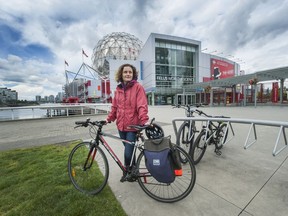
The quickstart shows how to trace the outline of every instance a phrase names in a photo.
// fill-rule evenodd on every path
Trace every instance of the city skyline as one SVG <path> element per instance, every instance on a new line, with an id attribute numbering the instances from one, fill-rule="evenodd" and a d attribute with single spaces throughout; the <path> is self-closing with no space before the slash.
<path id="1" fill-rule="evenodd" d="M 288 48 L 288 43 L 286 39 L 288 35 L 288 16 L 286 12 L 288 8 L 288 0 L 275 1 L 271 0 L 240 1 L 221 0 L 217 1 L 183 0 L 176 2 L 172 0 L 164 1 L 110 1 L 88 0 L 84 2 L 73 1 L 47 2 L 11 0 L 7 2 L 1 0 L 0 17 L 0 87 L 6 87 L 19 92 L 19 99 L 34 100 L 36 95 L 57 95 L 65 83 L 65 69 L 76 72 L 84 61 L 90 66 L 94 47 L 104 36 L 113 32 L 126 32 L 136 36 L 144 43 L 152 32 L 176 36 L 198 40 L 202 42 L 202 51 L 228 58 L 239 63 L 242 69 L 249 73 L 283 66 L 287 66 L 288 58 L 287 52 Z M 83 49 L 87 57 L 83 56 Z"/>

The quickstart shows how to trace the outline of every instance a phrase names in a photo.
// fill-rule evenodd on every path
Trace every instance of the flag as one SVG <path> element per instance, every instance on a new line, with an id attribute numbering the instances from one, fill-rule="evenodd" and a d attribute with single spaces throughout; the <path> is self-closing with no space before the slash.
<path id="1" fill-rule="evenodd" d="M 65 59 L 65 63 L 68 67 L 70 65 L 68 63 Z"/>
<path id="2" fill-rule="evenodd" d="M 82 48 L 82 54 L 86 56 L 87 58 L 88 56 L 84 51 Z"/>

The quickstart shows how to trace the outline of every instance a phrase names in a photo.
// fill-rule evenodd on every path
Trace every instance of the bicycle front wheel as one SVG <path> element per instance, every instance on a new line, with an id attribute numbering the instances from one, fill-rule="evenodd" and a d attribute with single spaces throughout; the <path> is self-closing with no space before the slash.
<path id="1" fill-rule="evenodd" d="M 188 162 L 184 163 L 182 161 L 182 175 L 176 176 L 174 182 L 168 184 L 159 182 L 150 174 L 146 167 L 145 163 L 145 159 L 143 151 L 139 154 L 137 160 L 137 167 L 139 171 L 138 182 L 143 191 L 149 196 L 154 199 L 161 202 L 170 203 L 179 201 L 186 197 L 192 190 L 195 184 L 196 178 L 196 170 L 190 157 L 187 152 L 178 146 L 176 147 L 179 151 L 181 158 L 186 158 L 184 159 Z"/>
<path id="2" fill-rule="evenodd" d="M 216 133 L 216 147 L 217 149 L 221 149 L 222 148 L 224 143 L 226 142 L 228 135 L 229 130 L 228 129 L 228 125 L 226 123 L 222 123 Z"/>
<path id="3" fill-rule="evenodd" d="M 109 176 L 109 168 L 107 159 L 102 149 L 94 145 L 89 142 L 84 142 L 75 146 L 72 150 L 69 156 L 68 163 L 68 173 L 71 181 L 75 188 L 84 193 L 92 195 L 96 194 L 102 191 L 106 184 Z"/>
<path id="4" fill-rule="evenodd" d="M 192 127 L 191 131 L 189 129 L 189 122 L 184 122 L 180 127 L 177 133 L 176 138 L 176 145 L 180 147 L 186 151 L 188 154 L 191 150 L 189 149 L 191 149 L 194 139 L 193 128 L 195 123 L 193 122 L 191 126 L 193 126 Z M 186 157 L 183 155 L 184 158 L 181 157 L 181 161 L 184 163 L 186 163 L 187 162 Z M 189 135 L 189 130 L 190 132 L 190 134 Z"/>
<path id="5" fill-rule="evenodd" d="M 199 163 L 202 158 L 203 157 L 207 147 L 206 140 L 206 131 L 204 130 L 203 129 L 197 137 L 191 149 L 191 152 L 189 154 L 191 155 L 192 161 L 193 161 L 195 165 Z"/>

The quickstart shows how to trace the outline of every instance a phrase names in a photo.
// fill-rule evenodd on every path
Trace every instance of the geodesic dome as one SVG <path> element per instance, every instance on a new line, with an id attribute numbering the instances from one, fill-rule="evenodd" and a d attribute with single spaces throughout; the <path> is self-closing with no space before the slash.
<path id="1" fill-rule="evenodd" d="M 137 38 L 133 35 L 127 33 L 121 32 L 115 32 L 105 36 L 102 40 L 99 40 L 95 48 L 93 49 L 92 62 L 94 69 L 98 71 L 101 75 L 105 76 L 109 74 L 109 64 L 108 59 L 127 60 L 136 60 L 142 47 L 143 43 Z"/>

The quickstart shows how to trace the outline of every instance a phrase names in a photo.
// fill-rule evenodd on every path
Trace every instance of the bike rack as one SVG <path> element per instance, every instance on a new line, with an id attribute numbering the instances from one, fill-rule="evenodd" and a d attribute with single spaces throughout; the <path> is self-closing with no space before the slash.
<path id="1" fill-rule="evenodd" d="M 223 145 L 227 145 L 226 144 L 231 141 L 235 135 L 231 122 L 224 121 L 226 122 L 224 123 L 228 123 L 228 126 L 227 128 L 226 126 L 226 129 L 224 135 L 225 136 L 227 132 L 228 128 L 228 127 L 229 127 L 232 132 L 233 135 L 234 136 L 225 141 L 226 142 L 221 144 Z M 214 122 L 210 120 L 207 120 L 207 126 L 211 123 L 209 122 Z M 210 137 L 208 140 L 209 140 L 212 138 Z M 207 134 L 207 131 L 206 132 Z"/>
<path id="2" fill-rule="evenodd" d="M 209 121 L 221 121 L 229 123 L 229 125 L 232 130 L 233 136 L 235 136 L 231 123 L 250 124 L 249 132 L 248 132 L 246 140 L 244 145 L 244 149 L 247 149 L 254 144 L 257 140 L 256 127 L 254 126 L 259 125 L 270 126 L 275 127 L 279 127 L 279 130 L 272 154 L 274 156 L 278 155 L 281 152 L 288 146 L 287 139 L 285 131 L 285 128 L 288 128 L 288 122 L 275 121 L 263 120 L 247 119 L 227 118 L 223 118 L 203 117 L 183 117 L 179 118 L 174 118 L 172 121 L 173 126 L 175 134 L 176 136 L 177 132 L 177 128 L 176 123 L 178 121 L 205 121 L 209 124 Z M 282 134 L 283 134 L 285 145 L 278 149 L 278 145 L 280 141 L 280 138 Z M 253 128 L 254 138 L 253 142 L 248 143 L 249 138 L 252 131 Z M 225 144 L 232 139 L 232 138 L 226 142 L 225 143 Z"/>

